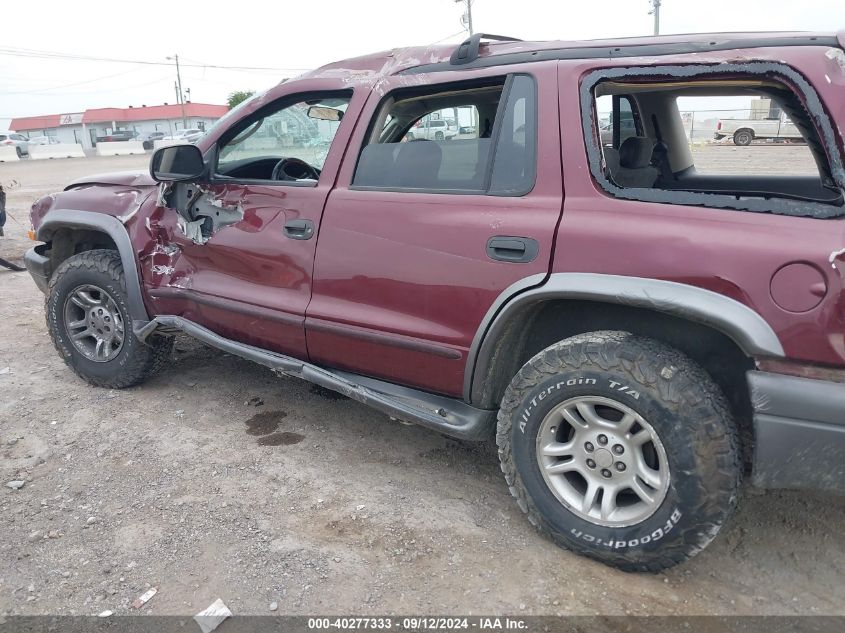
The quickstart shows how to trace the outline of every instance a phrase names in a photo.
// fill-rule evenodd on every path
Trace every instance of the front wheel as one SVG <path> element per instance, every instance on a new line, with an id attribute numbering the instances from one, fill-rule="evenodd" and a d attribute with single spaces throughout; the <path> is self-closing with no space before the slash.
<path id="1" fill-rule="evenodd" d="M 500 411 L 497 438 L 502 468 L 511 491 L 531 522 L 560 545 L 626 571 L 658 571 L 687 560 L 711 541 L 735 507 L 741 471 L 736 428 L 722 392 L 702 368 L 676 350 L 654 340 L 622 332 L 595 332 L 570 338 L 541 351 L 523 367 L 507 388 Z"/>
<path id="2" fill-rule="evenodd" d="M 128 309 L 126 283 L 119 254 L 112 250 L 91 250 L 70 257 L 59 266 L 49 284 L 46 308 L 47 327 L 54 344 L 67 365 L 78 375 L 91 384 L 102 387 L 123 388 L 138 384 L 156 372 L 169 357 L 173 346 L 173 338 L 154 334 L 143 343 L 133 334 L 131 317 Z"/>

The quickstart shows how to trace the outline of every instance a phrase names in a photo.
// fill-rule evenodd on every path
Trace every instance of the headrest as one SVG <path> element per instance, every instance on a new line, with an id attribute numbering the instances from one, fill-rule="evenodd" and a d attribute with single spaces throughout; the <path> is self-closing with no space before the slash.
<path id="1" fill-rule="evenodd" d="M 395 167 L 397 176 L 399 180 L 398 186 L 413 188 L 436 188 L 442 160 L 442 151 L 437 142 L 430 140 L 411 140 L 401 144 Z"/>
<path id="2" fill-rule="evenodd" d="M 654 145 L 653 141 L 645 137 L 632 136 L 626 139 L 619 147 L 619 165 L 624 168 L 635 169 L 649 166 L 651 159 Z"/>
<path id="3" fill-rule="evenodd" d="M 403 169 L 421 169 L 430 172 L 432 169 L 436 173 L 439 169 L 442 159 L 442 151 L 437 142 L 430 140 L 416 139 L 402 144 L 397 159 L 397 163 L 401 165 Z"/>

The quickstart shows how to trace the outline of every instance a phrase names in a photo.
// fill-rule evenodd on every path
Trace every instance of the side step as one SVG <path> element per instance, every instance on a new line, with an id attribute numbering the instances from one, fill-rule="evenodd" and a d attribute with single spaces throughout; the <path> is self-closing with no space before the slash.
<path id="1" fill-rule="evenodd" d="M 136 333 L 142 341 L 155 331 L 170 334 L 176 331 L 181 331 L 213 347 L 268 367 L 278 373 L 306 380 L 378 409 L 392 417 L 432 429 L 453 437 L 465 440 L 482 440 L 491 435 L 496 415 L 495 411 L 478 409 L 460 400 L 437 395 L 346 372 L 327 369 L 280 354 L 228 339 L 194 322 L 179 316 L 162 315 L 156 318 Z"/>

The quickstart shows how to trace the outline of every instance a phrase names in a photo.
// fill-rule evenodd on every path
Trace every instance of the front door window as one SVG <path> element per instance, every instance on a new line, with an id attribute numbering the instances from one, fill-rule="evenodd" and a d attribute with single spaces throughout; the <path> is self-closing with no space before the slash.
<path id="1" fill-rule="evenodd" d="M 266 180 L 316 180 L 325 162 L 332 141 L 338 129 L 349 102 L 348 96 L 298 101 L 267 112 L 260 112 L 237 128 L 234 136 L 224 140 L 219 150 L 217 172 L 221 176 Z M 284 174 L 274 169 L 282 159 L 289 159 L 289 168 Z"/>

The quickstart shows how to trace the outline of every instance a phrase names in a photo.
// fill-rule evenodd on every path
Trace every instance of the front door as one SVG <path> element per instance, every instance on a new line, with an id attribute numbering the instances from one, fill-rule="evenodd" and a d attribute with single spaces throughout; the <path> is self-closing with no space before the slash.
<path id="1" fill-rule="evenodd" d="M 308 347 L 312 361 L 452 396 L 462 395 L 468 352 L 485 314 L 508 286 L 528 277 L 542 278 L 549 270 L 554 234 L 562 209 L 560 146 L 557 107 L 557 79 L 555 63 L 538 63 L 509 69 L 447 73 L 448 81 L 432 74 L 422 86 L 397 76 L 384 81 L 382 90 L 371 96 L 351 144 L 337 183 L 327 202 L 315 267 L 313 296 L 305 319 Z M 419 138 L 418 121 L 454 117 L 460 134 L 447 139 Z"/>
<path id="2" fill-rule="evenodd" d="M 211 165 L 211 175 L 206 183 L 176 184 L 167 198 L 169 209 L 158 209 L 150 220 L 157 244 L 142 266 L 148 269 L 149 294 L 156 303 L 156 313 L 182 315 L 228 338 L 303 358 L 307 356 L 303 325 L 305 310 L 311 295 L 314 255 L 323 207 L 341 161 L 329 151 L 333 144 L 345 147 L 359 108 L 350 89 L 284 95 L 228 128 L 206 155 Z"/>

